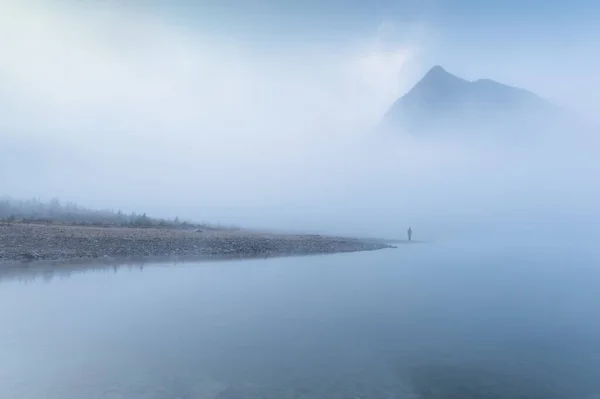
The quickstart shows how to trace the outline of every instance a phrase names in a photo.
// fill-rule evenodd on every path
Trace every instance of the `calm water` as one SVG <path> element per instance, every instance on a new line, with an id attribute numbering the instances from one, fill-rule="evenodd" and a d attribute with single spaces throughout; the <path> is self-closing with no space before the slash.
<path id="1" fill-rule="evenodd" d="M 0 398 L 134 398 L 589 398 L 600 397 L 600 252 L 585 244 L 470 245 L 431 243 L 402 246 L 395 250 L 330 256 L 180 265 L 135 266 L 55 273 L 46 269 L 42 274 L 2 272 L 0 284 Z"/>

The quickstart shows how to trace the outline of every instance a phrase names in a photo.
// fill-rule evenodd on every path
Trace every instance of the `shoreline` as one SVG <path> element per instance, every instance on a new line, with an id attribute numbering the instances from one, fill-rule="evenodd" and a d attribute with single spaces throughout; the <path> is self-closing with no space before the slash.
<path id="1" fill-rule="evenodd" d="M 99 227 L 52 224 L 36 224 L 12 223 L 0 225 L 0 266 L 36 263 L 65 263 L 90 262 L 111 263 L 184 261 L 203 261 L 266 258 L 289 256 L 319 255 L 349 252 L 369 251 L 395 247 L 381 240 L 325 236 L 310 234 L 285 234 L 267 233 L 239 230 L 188 230 L 161 228 Z"/>

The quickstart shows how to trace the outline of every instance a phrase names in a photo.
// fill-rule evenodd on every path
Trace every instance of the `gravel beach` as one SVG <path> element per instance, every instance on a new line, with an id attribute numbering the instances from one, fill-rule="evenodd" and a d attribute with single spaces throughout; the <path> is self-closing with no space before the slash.
<path id="1" fill-rule="evenodd" d="M 105 259 L 118 260 L 174 257 L 200 260 L 209 259 L 245 258 L 336 253 L 374 250 L 392 247 L 386 243 L 369 240 L 311 235 L 260 233 L 241 230 L 206 230 L 202 231 L 148 228 L 86 227 L 66 225 L 54 225 L 13 223 L 0 225 L 0 262 L 29 261 L 60 261 Z"/>

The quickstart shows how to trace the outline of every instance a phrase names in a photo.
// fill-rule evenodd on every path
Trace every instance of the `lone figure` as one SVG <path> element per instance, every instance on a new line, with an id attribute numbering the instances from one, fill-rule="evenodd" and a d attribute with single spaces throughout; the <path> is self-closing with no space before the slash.
<path id="1" fill-rule="evenodd" d="M 410 226 L 407 231 L 408 239 L 410 242 L 412 239 L 412 229 Z"/>

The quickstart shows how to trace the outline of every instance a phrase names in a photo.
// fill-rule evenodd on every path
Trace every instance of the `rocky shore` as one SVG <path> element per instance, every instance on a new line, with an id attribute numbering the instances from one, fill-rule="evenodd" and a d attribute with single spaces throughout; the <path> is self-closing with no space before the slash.
<path id="1" fill-rule="evenodd" d="M 392 247 L 386 243 L 370 240 L 312 235 L 259 233 L 241 230 L 187 230 L 148 228 L 86 227 L 66 225 L 12 223 L 0 225 L 0 262 L 31 261 L 116 260 L 163 258 L 167 257 L 186 258 L 198 260 L 266 257 L 321 254 L 375 250 Z"/>

